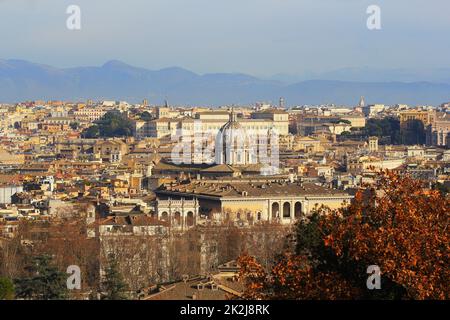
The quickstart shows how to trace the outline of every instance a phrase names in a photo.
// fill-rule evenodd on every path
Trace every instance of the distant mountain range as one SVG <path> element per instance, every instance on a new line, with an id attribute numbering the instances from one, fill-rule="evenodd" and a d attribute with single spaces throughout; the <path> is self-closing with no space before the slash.
<path id="1" fill-rule="evenodd" d="M 294 83 L 307 80 L 332 80 L 356 82 L 424 82 L 443 83 L 450 84 L 450 68 L 424 69 L 389 69 L 362 67 L 354 68 L 343 68 L 331 71 L 320 73 L 306 72 L 302 74 L 278 74 L 270 77 L 267 79 L 290 83 Z"/>
<path id="2" fill-rule="evenodd" d="M 305 79 L 295 82 L 295 76 L 278 75 L 266 80 L 245 74 L 233 73 L 220 73 L 200 75 L 181 68 L 174 67 L 154 71 L 132 66 L 119 61 L 110 61 L 99 67 L 58 68 L 21 60 L 0 60 L 0 102 L 14 102 L 37 99 L 82 101 L 87 99 L 102 100 L 125 100 L 131 102 L 138 102 L 147 97 L 151 103 L 161 103 L 166 99 L 172 104 L 207 105 L 247 104 L 258 101 L 277 102 L 280 97 L 284 97 L 288 105 L 329 103 L 355 105 L 361 96 L 365 96 L 367 103 L 439 104 L 450 100 L 450 69 L 441 69 L 436 73 L 431 72 L 415 73 L 404 70 L 378 71 L 370 69 L 344 69 L 320 75 L 312 75 L 310 80 Z M 417 81 L 422 78 L 427 81 Z"/>

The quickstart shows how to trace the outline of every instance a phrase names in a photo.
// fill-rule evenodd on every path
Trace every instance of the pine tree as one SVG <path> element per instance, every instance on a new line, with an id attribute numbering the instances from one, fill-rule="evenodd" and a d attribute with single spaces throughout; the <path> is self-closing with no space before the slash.
<path id="1" fill-rule="evenodd" d="M 8 278 L 6 278 L 2 277 L 1 279 L 0 277 L 0 300 L 10 300 L 14 299 L 15 293 L 14 285 L 12 281 Z"/>
<path id="2" fill-rule="evenodd" d="M 52 258 L 46 255 L 42 255 L 33 258 L 31 263 L 25 268 L 28 277 L 15 279 L 16 291 L 17 298 L 47 300 L 58 300 L 66 298 L 67 293 L 66 278 L 66 274 L 58 270 L 52 263 Z"/>
<path id="3" fill-rule="evenodd" d="M 129 298 L 126 293 L 127 287 L 119 270 L 117 262 L 115 257 L 111 256 L 110 258 L 108 267 L 106 269 L 105 279 L 102 284 L 105 292 L 103 299 L 106 300 L 125 300 Z"/>

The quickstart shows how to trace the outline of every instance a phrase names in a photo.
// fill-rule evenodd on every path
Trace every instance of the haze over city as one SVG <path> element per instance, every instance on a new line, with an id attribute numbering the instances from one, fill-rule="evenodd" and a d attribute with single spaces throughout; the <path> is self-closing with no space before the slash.
<path id="1" fill-rule="evenodd" d="M 349 67 L 383 69 L 438 69 L 450 66 L 450 43 L 448 39 L 450 2 L 443 0 L 433 0 L 425 2 L 420 0 L 375 1 L 381 9 L 382 30 L 370 31 L 366 26 L 366 9 L 374 1 L 362 0 L 328 0 L 324 1 L 306 0 L 236 0 L 220 1 L 198 0 L 139 0 L 121 1 L 115 0 L 101 1 L 79 0 L 2 0 L 0 4 L 0 36 L 2 40 L 0 59 L 22 59 L 62 67 L 101 65 L 107 61 L 117 59 L 132 65 L 152 69 L 179 66 L 198 73 L 231 72 L 245 73 L 259 77 L 269 77 L 279 74 L 286 74 L 298 80 L 313 78 L 322 73 Z M 65 27 L 67 6 L 75 3 L 82 9 L 82 30 L 70 31 Z M 415 81 L 426 80 L 416 77 Z"/>

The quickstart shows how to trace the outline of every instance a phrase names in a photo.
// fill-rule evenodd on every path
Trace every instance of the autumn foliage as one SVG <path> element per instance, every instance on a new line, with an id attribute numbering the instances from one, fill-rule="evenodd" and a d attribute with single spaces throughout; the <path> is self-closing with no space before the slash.
<path id="1" fill-rule="evenodd" d="M 245 298 L 252 299 L 450 299 L 450 261 L 449 234 L 450 200 L 437 191 L 426 189 L 421 182 L 407 177 L 401 177 L 391 172 L 381 172 L 375 184 L 359 190 L 351 206 L 338 210 L 330 210 L 326 208 L 319 208 L 313 215 L 298 223 L 294 237 L 295 247 L 279 256 L 270 270 L 264 270 L 255 258 L 247 255 L 241 256 L 239 260 L 241 267 L 240 276 L 246 287 Z M 381 271 L 381 290 L 368 290 L 366 283 L 368 276 L 366 268 L 371 265 L 377 265 Z"/>

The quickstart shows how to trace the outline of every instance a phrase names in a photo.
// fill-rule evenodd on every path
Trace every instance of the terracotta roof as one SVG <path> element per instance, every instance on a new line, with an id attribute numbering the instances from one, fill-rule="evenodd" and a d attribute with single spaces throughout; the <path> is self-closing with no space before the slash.
<path id="1" fill-rule="evenodd" d="M 274 182 L 255 182 L 253 183 L 236 181 L 232 183 L 210 182 L 205 182 L 201 180 L 195 180 L 187 184 L 180 184 L 173 186 L 162 186 L 154 192 L 157 194 L 168 194 L 172 193 L 179 194 L 186 194 L 198 196 L 209 196 L 221 198 L 250 197 L 259 197 L 264 198 L 268 197 L 291 196 L 317 196 L 344 197 L 350 195 L 342 191 L 323 187 L 312 183 L 302 183 Z"/>
<path id="2" fill-rule="evenodd" d="M 220 164 L 201 170 L 201 172 L 239 172 L 241 171 L 227 164 Z"/>
<path id="3" fill-rule="evenodd" d="M 154 293 L 143 299 L 147 300 L 194 300 L 194 295 L 196 300 L 226 300 L 230 293 L 222 289 L 223 284 L 219 281 L 212 280 L 202 277 L 198 277 L 196 278 L 190 279 L 185 283 L 181 281 L 170 284 L 168 284 L 162 288 L 160 288 L 160 292 Z"/>

